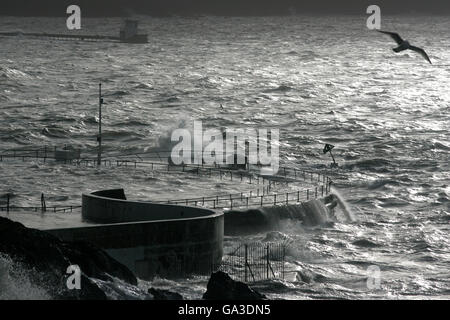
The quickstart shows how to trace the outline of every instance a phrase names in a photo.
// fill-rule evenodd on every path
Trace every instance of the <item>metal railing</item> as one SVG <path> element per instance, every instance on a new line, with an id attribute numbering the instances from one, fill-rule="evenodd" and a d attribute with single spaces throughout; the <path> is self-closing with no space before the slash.
<path id="1" fill-rule="evenodd" d="M 176 204 L 189 206 L 199 206 L 214 209 L 226 209 L 230 210 L 240 208 L 244 208 L 296 204 L 328 195 L 330 191 L 330 183 L 314 187 L 314 189 L 304 189 L 291 192 L 269 193 L 264 193 L 265 189 L 262 189 L 262 194 L 257 193 L 252 195 L 251 193 L 230 194 L 226 196 L 215 196 L 177 200 L 155 201 L 158 203 Z"/>
<path id="2" fill-rule="evenodd" d="M 233 193 L 202 197 L 156 201 L 151 202 L 208 207 L 214 209 L 228 209 L 256 207 L 260 207 L 268 205 L 293 204 L 328 195 L 330 191 L 331 179 L 324 174 L 288 167 L 280 167 L 277 175 L 269 176 L 259 175 L 257 170 L 239 170 L 201 164 L 193 164 L 173 165 L 167 162 L 154 162 L 132 159 L 105 159 L 101 161 L 105 167 L 112 166 L 150 169 L 152 171 L 175 173 L 187 173 L 207 176 L 211 177 L 215 175 L 221 179 L 227 179 L 262 186 L 248 192 Z M 22 159 L 44 159 L 53 159 L 50 149 L 56 152 L 56 148 L 49 148 L 45 147 L 38 149 L 25 149 L 7 150 L 0 154 L 0 162 L 7 158 Z M 22 210 L 66 212 L 82 206 L 77 205 L 55 206 L 45 208 L 35 206 L 27 207 L 11 206 L 8 198 L 6 206 L 0 206 L 1 211 Z M 310 188 L 304 188 L 289 192 L 275 192 L 276 185 L 300 182 L 311 184 Z M 75 165 L 97 166 L 97 158 L 81 158 L 77 159 L 64 159 L 63 162 Z"/>
<path id="3" fill-rule="evenodd" d="M 230 275 L 235 280 L 249 283 L 263 280 L 274 279 L 284 279 L 285 275 L 285 258 L 287 245 L 283 243 L 269 243 L 254 242 L 250 243 L 245 243 L 240 245 L 231 252 L 225 255 L 219 268 L 218 269 Z"/>

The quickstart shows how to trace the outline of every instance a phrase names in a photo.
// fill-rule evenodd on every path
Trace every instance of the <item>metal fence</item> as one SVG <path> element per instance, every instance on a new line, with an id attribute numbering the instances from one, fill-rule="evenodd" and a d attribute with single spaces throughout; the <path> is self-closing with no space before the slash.
<path id="1" fill-rule="evenodd" d="M 219 268 L 222 271 L 230 275 L 233 279 L 247 283 L 270 279 L 284 279 L 285 275 L 285 266 L 286 244 L 282 243 L 269 243 L 253 242 L 251 243 L 245 243 L 240 245 L 232 251 L 225 255 Z"/>

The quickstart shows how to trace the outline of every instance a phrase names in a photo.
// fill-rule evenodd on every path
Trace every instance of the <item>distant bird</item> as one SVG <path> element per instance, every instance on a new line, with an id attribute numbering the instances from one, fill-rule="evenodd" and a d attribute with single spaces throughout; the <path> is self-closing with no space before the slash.
<path id="1" fill-rule="evenodd" d="M 378 30 L 377 31 L 388 35 L 392 37 L 391 38 L 395 40 L 398 45 L 398 47 L 394 48 L 393 49 L 394 52 L 398 53 L 405 50 L 409 49 L 421 54 L 431 65 L 432 63 L 429 57 L 425 51 L 421 48 L 413 46 L 407 41 L 404 40 L 400 37 L 398 33 L 391 32 Z"/>

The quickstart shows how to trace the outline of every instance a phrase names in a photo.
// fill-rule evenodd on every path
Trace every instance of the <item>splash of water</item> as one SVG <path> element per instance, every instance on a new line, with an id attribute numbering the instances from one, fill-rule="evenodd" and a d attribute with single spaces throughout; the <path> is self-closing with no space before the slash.
<path id="1" fill-rule="evenodd" d="M 27 271 L 19 263 L 15 262 L 7 255 L 0 254 L 0 300 L 8 300 L 12 299 L 25 300 L 48 300 L 52 298 L 46 289 L 36 285 L 31 281 L 29 271 Z"/>
<path id="2" fill-rule="evenodd" d="M 339 191 L 335 187 L 331 187 L 331 193 L 336 196 L 335 197 L 338 203 L 338 207 L 342 212 L 345 216 L 348 221 L 352 222 L 357 220 L 350 207 L 344 198 Z"/>

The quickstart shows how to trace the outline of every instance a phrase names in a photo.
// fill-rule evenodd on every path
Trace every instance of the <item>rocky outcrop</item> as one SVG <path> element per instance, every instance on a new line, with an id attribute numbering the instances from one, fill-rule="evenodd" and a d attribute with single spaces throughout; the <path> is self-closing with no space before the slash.
<path id="1" fill-rule="evenodd" d="M 137 280 L 133 273 L 126 267 L 112 258 L 104 251 L 87 242 L 65 242 L 50 234 L 39 230 L 27 228 L 21 224 L 0 216 L 0 253 L 7 255 L 12 259 L 28 269 L 31 279 L 36 285 L 46 288 L 49 294 L 56 299 L 107 299 L 106 295 L 92 279 L 97 279 L 105 281 L 112 281 L 114 277 L 136 286 Z M 70 265 L 78 265 L 81 271 L 81 289 L 69 289 L 66 283 L 71 273 L 65 273 Z"/>
<path id="2" fill-rule="evenodd" d="M 207 291 L 203 294 L 203 299 L 208 300 L 260 300 L 265 299 L 265 296 L 259 293 L 251 288 L 247 285 L 245 283 L 233 280 L 229 275 L 221 271 L 217 271 L 219 272 L 212 273 L 207 285 Z"/>
<path id="3" fill-rule="evenodd" d="M 153 288 L 149 288 L 147 292 L 153 296 L 153 300 L 183 300 L 183 297 L 179 294 L 168 290 Z"/>

